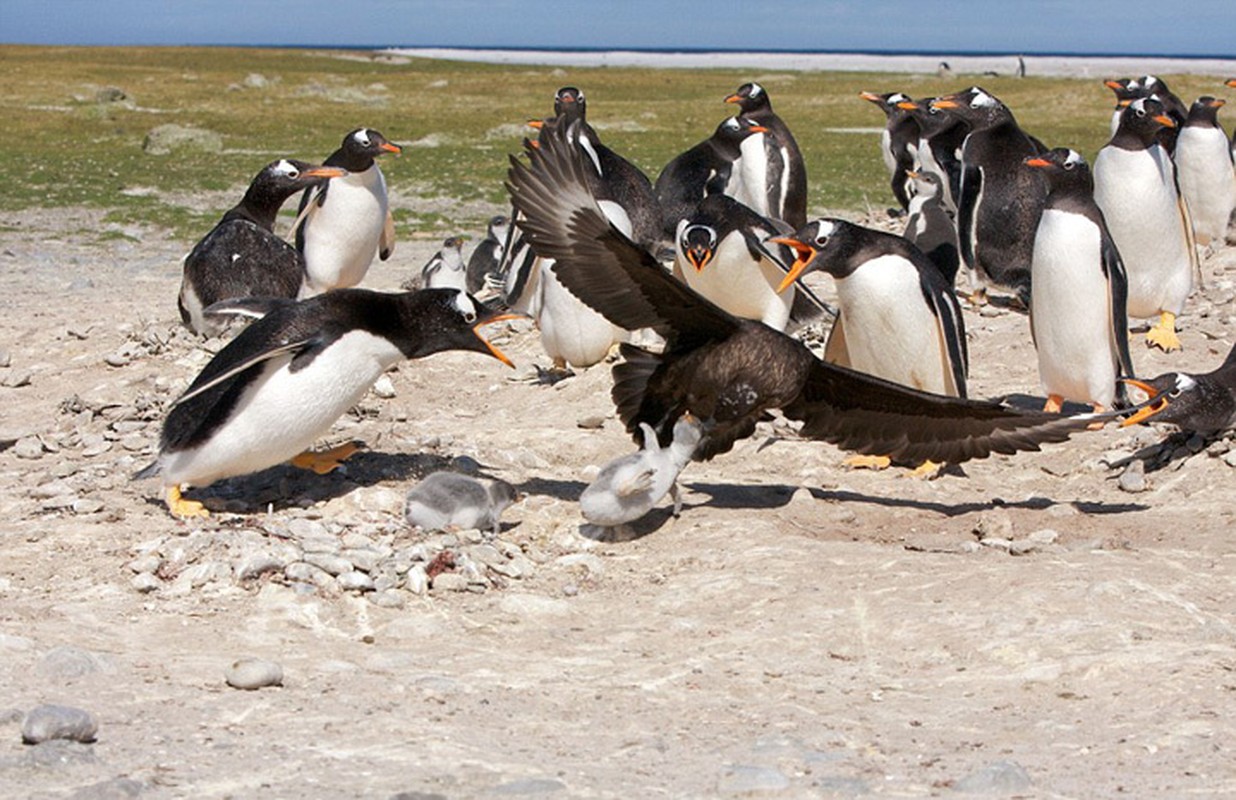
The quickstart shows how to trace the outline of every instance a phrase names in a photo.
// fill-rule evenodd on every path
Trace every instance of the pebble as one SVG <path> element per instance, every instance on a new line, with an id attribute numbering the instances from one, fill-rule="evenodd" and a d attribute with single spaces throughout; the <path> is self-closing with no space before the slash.
<path id="1" fill-rule="evenodd" d="M 130 778 L 115 778 L 110 780 L 103 781 L 80 788 L 68 796 L 66 800 L 122 800 L 139 797 L 146 788 L 145 784 L 140 781 Z"/>
<path id="2" fill-rule="evenodd" d="M 30 385 L 33 373 L 29 370 L 12 370 L 8 372 L 0 382 L 0 385 L 10 388 L 17 388 Z"/>
<path id="3" fill-rule="evenodd" d="M 162 562 L 161 557 L 154 553 L 148 553 L 134 559 L 127 564 L 126 567 L 135 573 L 153 573 L 158 569 Z"/>
<path id="4" fill-rule="evenodd" d="M 266 573 L 282 571 L 287 565 L 284 560 L 270 553 L 256 553 L 248 556 L 239 562 L 235 568 L 236 579 L 241 582 L 255 579 Z"/>
<path id="5" fill-rule="evenodd" d="M 33 499 L 48 499 L 72 493 L 71 487 L 64 480 L 53 480 L 36 486 L 28 492 Z"/>
<path id="6" fill-rule="evenodd" d="M 154 575 L 150 573 L 140 573 L 133 578 L 130 582 L 130 586 L 136 591 L 143 594 L 150 593 L 157 590 L 162 587 L 162 582 Z"/>
<path id="7" fill-rule="evenodd" d="M 112 443 L 99 434 L 87 434 L 81 437 L 82 455 L 86 457 L 94 457 L 102 454 L 111 449 Z"/>
<path id="8" fill-rule="evenodd" d="M 284 569 L 284 575 L 290 581 L 307 583 L 317 586 L 329 585 L 334 579 L 331 575 L 319 567 L 303 561 L 289 563 Z"/>
<path id="9" fill-rule="evenodd" d="M 53 679 L 76 679 L 89 674 L 115 671 L 108 658 L 71 645 L 66 645 L 53 648 L 40 660 L 36 668 L 39 674 Z"/>
<path id="10" fill-rule="evenodd" d="M 238 689 L 249 690 L 254 690 L 270 686 L 281 686 L 283 681 L 283 669 L 278 663 L 256 658 L 248 658 L 238 660 L 232 663 L 225 672 L 225 680 L 228 685 Z"/>
<path id="11" fill-rule="evenodd" d="M 728 767 L 718 782 L 718 792 L 727 795 L 742 795 L 771 792 L 780 792 L 791 787 L 790 779 L 779 770 L 772 768 L 741 765 Z"/>
<path id="12" fill-rule="evenodd" d="M 356 570 L 352 570 L 343 573 L 337 576 L 340 587 L 345 590 L 356 591 L 373 591 L 375 587 L 373 579 L 366 573 Z"/>
<path id="13" fill-rule="evenodd" d="M 0 368 L 6 368 L 11 366 L 12 357 L 11 353 L 8 349 L 0 348 Z"/>
<path id="14" fill-rule="evenodd" d="M 388 375 L 381 375 L 373 385 L 372 390 L 375 395 L 380 398 L 387 399 L 395 398 L 397 394 L 393 384 Z"/>
<path id="15" fill-rule="evenodd" d="M 413 594 L 418 595 L 424 595 L 428 591 L 429 585 L 429 580 L 423 564 L 415 564 L 407 571 L 404 584 L 406 589 Z"/>
<path id="16" fill-rule="evenodd" d="M 75 514 L 83 515 L 96 513 L 102 510 L 105 506 L 104 502 L 96 498 L 80 498 L 73 503 L 71 507 Z"/>
<path id="17" fill-rule="evenodd" d="M 1002 509 L 996 509 L 982 514 L 975 526 L 973 531 L 981 541 L 992 538 L 1011 540 L 1013 536 L 1013 524 L 1008 512 Z"/>
<path id="18" fill-rule="evenodd" d="M 31 460 L 41 458 L 44 452 L 43 444 L 39 437 L 31 435 L 23 437 L 16 442 L 11 450 L 14 456 L 22 459 Z"/>
<path id="19" fill-rule="evenodd" d="M 603 428 L 606 417 L 599 415 L 591 415 L 579 419 L 576 424 L 578 428 L 586 430 L 594 430 Z"/>
<path id="20" fill-rule="evenodd" d="M 469 582 L 468 577 L 462 574 L 453 572 L 443 572 L 433 578 L 432 585 L 433 590 L 450 591 L 466 591 L 469 586 Z"/>
<path id="21" fill-rule="evenodd" d="M 27 744 L 36 744 L 54 739 L 88 743 L 95 741 L 98 728 L 97 722 L 91 714 L 84 710 L 71 707 L 55 705 L 41 705 L 29 712 L 22 723 L 22 741 Z"/>
<path id="22" fill-rule="evenodd" d="M 1144 462 L 1135 459 L 1129 463 L 1118 479 L 1118 486 L 1120 490 L 1130 493 L 1139 493 L 1148 490 L 1148 484 L 1144 472 Z"/>
<path id="23" fill-rule="evenodd" d="M 1027 539 L 1037 544 L 1044 545 L 1048 545 L 1056 543 L 1060 537 L 1060 533 L 1051 529 L 1041 529 L 1028 534 Z"/>
<path id="24" fill-rule="evenodd" d="M 1010 555 L 1017 556 L 1021 556 L 1030 554 L 1038 550 L 1040 546 L 1038 543 L 1028 539 L 1015 540 L 1011 542 L 1008 548 Z"/>
<path id="25" fill-rule="evenodd" d="M 1004 795 L 1022 792 L 1031 788 L 1032 782 L 1025 770 L 1015 762 L 999 761 L 984 766 L 954 783 L 953 789 L 958 792 L 988 796 Z"/>
<path id="26" fill-rule="evenodd" d="M 1236 467 L 1236 450 L 1232 450 L 1225 454 L 1222 459 L 1224 463 L 1231 467 Z"/>
<path id="27" fill-rule="evenodd" d="M 353 570 L 353 564 L 343 557 L 327 553 L 316 553 L 306 552 L 303 557 L 305 563 L 315 566 L 333 576 L 337 576 Z"/>
<path id="28" fill-rule="evenodd" d="M 1013 543 L 1012 540 L 1001 537 L 988 536 L 979 540 L 982 546 L 998 549 L 1006 550 L 1010 550 Z"/>
<path id="29" fill-rule="evenodd" d="M 123 353 L 113 353 L 108 355 L 104 358 L 104 362 L 109 366 L 116 367 L 122 367 L 127 366 L 130 362 L 129 356 Z"/>

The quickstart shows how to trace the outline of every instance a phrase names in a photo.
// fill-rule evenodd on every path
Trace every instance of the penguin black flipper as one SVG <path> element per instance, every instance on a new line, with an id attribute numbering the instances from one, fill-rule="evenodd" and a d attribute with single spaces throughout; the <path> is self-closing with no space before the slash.
<path id="1" fill-rule="evenodd" d="M 1101 237 L 1101 257 L 1103 270 L 1109 289 L 1109 311 L 1112 322 L 1112 334 L 1119 360 L 1119 377 L 1136 378 L 1129 346 L 1127 306 L 1128 288 L 1127 274 L 1119 253 L 1110 235 L 1104 226 Z M 1128 406 L 1127 386 L 1122 382 L 1117 383 L 1116 407 Z"/>
<path id="2" fill-rule="evenodd" d="M 787 417 L 804 421 L 801 436 L 827 441 L 847 450 L 891 456 L 894 461 L 952 463 L 988 457 L 992 452 L 1010 454 L 1025 450 L 1039 450 L 1041 444 L 1064 441 L 1075 432 L 1096 421 L 1116 418 L 1117 412 L 1089 413 L 1068 416 L 1039 412 L 1021 412 L 994 401 L 965 400 L 922 392 L 836 365 L 817 362 L 812 366 L 798 401 L 782 409 Z"/>
<path id="3" fill-rule="evenodd" d="M 295 235 L 295 246 L 297 250 L 303 253 L 305 248 L 304 231 L 307 226 L 308 218 L 325 203 L 326 193 L 330 185 L 329 181 L 321 185 L 307 189 L 302 193 L 297 212 L 292 228 Z"/>
<path id="4" fill-rule="evenodd" d="M 289 352 L 299 352 L 313 345 L 313 340 L 302 340 L 281 345 L 258 353 L 248 359 L 232 365 L 226 370 L 205 381 L 195 381 L 191 387 L 171 404 L 169 408 L 175 408 L 197 397 L 256 365 Z"/>
<path id="5" fill-rule="evenodd" d="M 930 275 L 935 277 L 937 273 L 920 270 L 920 286 L 922 293 L 940 328 L 939 334 L 948 355 L 949 367 L 958 397 L 967 398 L 968 349 L 961 309 L 955 293 L 949 285 L 944 285 L 926 276 Z"/>
<path id="6" fill-rule="evenodd" d="M 975 215 L 982 188 L 983 174 L 980 168 L 972 164 L 962 164 L 959 188 L 960 195 L 957 200 L 957 226 L 959 233 L 959 243 L 962 260 L 973 275 L 978 270 L 978 263 L 975 259 L 972 231 L 975 223 Z"/>
<path id="7" fill-rule="evenodd" d="M 221 301 L 213 304 L 204 310 L 204 314 L 208 316 L 238 316 L 259 319 L 280 307 L 292 304 L 297 301 L 281 297 L 246 297 Z"/>

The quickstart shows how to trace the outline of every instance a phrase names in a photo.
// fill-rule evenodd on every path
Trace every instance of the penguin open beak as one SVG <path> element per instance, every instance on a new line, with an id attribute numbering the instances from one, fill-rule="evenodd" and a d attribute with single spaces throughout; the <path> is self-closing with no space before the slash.
<path id="1" fill-rule="evenodd" d="M 1236 78 L 1231 78 L 1233 79 L 1228 79 L 1225 83 L 1226 86 L 1230 88 L 1236 88 Z"/>
<path id="2" fill-rule="evenodd" d="M 1226 100 L 1221 98 L 1212 98 L 1206 105 L 1210 107 L 1217 108 L 1221 108 L 1226 104 Z"/>
<path id="3" fill-rule="evenodd" d="M 541 130 L 544 126 L 544 121 L 539 119 L 532 119 L 527 121 L 528 126 L 537 130 Z"/>
<path id="4" fill-rule="evenodd" d="M 515 367 L 514 363 L 481 333 L 480 328 L 497 322 L 522 318 L 526 315 L 515 313 L 503 313 L 494 316 L 482 317 L 472 328 L 473 332 L 485 346 L 491 355 L 511 368 Z"/>
<path id="5" fill-rule="evenodd" d="M 1160 114 L 1153 117 L 1154 120 L 1167 128 L 1177 128 L 1177 123 L 1172 118 L 1164 114 Z"/>
<path id="6" fill-rule="evenodd" d="M 734 93 L 729 95 L 725 98 L 724 102 L 729 103 L 739 103 L 742 101 L 742 97 L 738 93 Z"/>
<path id="7" fill-rule="evenodd" d="M 752 125 L 747 129 L 752 133 L 766 133 L 770 130 L 766 127 L 761 125 Z"/>
<path id="8" fill-rule="evenodd" d="M 1118 101 L 1117 106 L 1119 108 L 1123 108 L 1127 107 L 1132 104 L 1132 99 L 1122 99 Z"/>
<path id="9" fill-rule="evenodd" d="M 1126 384 L 1131 385 L 1145 392 L 1148 396 L 1148 401 L 1133 414 L 1121 421 L 1120 427 L 1127 427 L 1139 423 L 1156 415 L 1166 409 L 1169 404 L 1168 398 L 1160 394 L 1157 389 L 1141 381 L 1130 378 L 1121 378 L 1120 381 Z"/>
<path id="10" fill-rule="evenodd" d="M 1113 79 L 1109 79 L 1104 81 L 1104 85 L 1109 88 L 1115 91 L 1120 91 L 1124 89 L 1124 87 L 1120 82 Z"/>
<path id="11" fill-rule="evenodd" d="M 786 246 L 795 251 L 797 258 L 781 282 L 776 291 L 781 293 L 798 279 L 819 252 L 807 244 L 788 237 L 775 237 L 768 240 L 774 243 Z"/>
<path id="12" fill-rule="evenodd" d="M 710 262 L 713 255 L 712 251 L 703 247 L 692 247 L 687 250 L 686 255 L 688 260 L 698 273 L 702 271 L 706 265 Z"/>

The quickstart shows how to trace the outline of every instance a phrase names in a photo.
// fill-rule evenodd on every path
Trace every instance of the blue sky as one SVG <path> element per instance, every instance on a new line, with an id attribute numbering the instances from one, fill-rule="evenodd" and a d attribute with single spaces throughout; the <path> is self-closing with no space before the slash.
<path id="1" fill-rule="evenodd" d="M 1049 0 L 1043 2 L 995 0 L 864 0 L 784 0 L 736 2 L 729 0 L 621 0 L 617 2 L 578 0 L 173 0 L 0 0 L 0 43 L 116 45 L 153 44 L 308 44 L 354 46 L 418 45 L 728 49 L 984 51 L 1211 55 L 1236 56 L 1236 2 L 1225 0 Z"/>

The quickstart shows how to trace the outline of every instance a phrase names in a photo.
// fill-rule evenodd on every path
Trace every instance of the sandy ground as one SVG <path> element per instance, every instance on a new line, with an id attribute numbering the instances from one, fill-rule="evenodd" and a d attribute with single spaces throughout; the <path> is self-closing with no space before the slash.
<path id="1" fill-rule="evenodd" d="M 404 365 L 390 376 L 394 397 L 370 396 L 331 433 L 330 442 L 359 437 L 371 446 L 344 473 L 321 477 L 281 468 L 199 493 L 222 512 L 198 523 L 175 522 L 160 505 L 157 484 L 127 478 L 151 458 L 163 410 L 209 357 L 178 325 L 174 301 L 185 242 L 151 229 L 110 230 L 93 211 L 19 214 L 0 236 L 0 348 L 10 365 L 0 370 L 0 797 L 197 797 L 814 797 L 950 795 L 1044 797 L 1212 797 L 1236 795 L 1236 543 L 1229 441 L 1146 472 L 1146 491 L 1124 492 L 1109 465 L 1163 439 L 1165 431 L 1106 428 L 1036 453 L 980 461 L 933 482 L 844 469 L 836 448 L 762 434 L 684 475 L 686 511 L 674 522 L 663 509 L 635 530 L 604 536 L 582 526 L 575 502 L 592 468 L 632 448 L 611 413 L 609 368 L 597 367 L 549 388 L 511 379 L 524 374 L 473 354 L 447 354 Z M 498 544 L 531 567 L 457 590 L 387 590 L 388 605 L 329 581 L 297 584 L 277 569 L 243 579 L 238 564 L 250 552 L 284 548 L 295 525 L 407 548 L 428 540 L 400 525 L 399 499 L 426 470 L 472 459 L 529 494 L 506 513 Z M 1208 285 L 1182 320 L 1184 353 L 1134 351 L 1139 372 L 1213 368 L 1230 348 L 1236 328 L 1236 256 L 1230 248 L 1205 263 Z M 974 395 L 1039 392 L 1025 317 L 968 313 Z M 22 715 L 44 702 L 84 708 L 99 722 L 95 743 L 21 744 Z M 225 686 L 224 669 L 247 655 L 281 663 L 284 686 L 247 692 Z M 375 267 L 365 285 L 391 290 L 423 264 L 438 243 L 402 241 L 391 262 Z M 545 360 L 531 331 L 497 337 L 522 368 Z M 160 567 L 141 584 L 133 560 L 154 553 Z"/>

